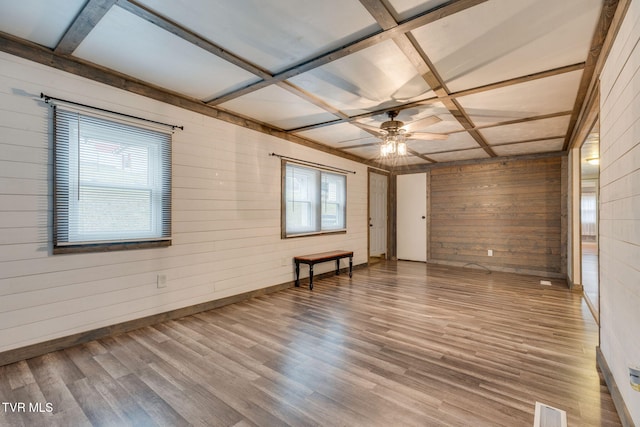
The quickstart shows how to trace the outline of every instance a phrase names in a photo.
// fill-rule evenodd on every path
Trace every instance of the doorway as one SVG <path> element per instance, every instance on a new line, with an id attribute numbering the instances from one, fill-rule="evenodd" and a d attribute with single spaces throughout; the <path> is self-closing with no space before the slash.
<path id="1" fill-rule="evenodd" d="M 417 173 L 397 176 L 397 223 L 396 227 L 397 233 L 397 259 L 426 262 L 427 259 L 427 173 Z"/>
<path id="2" fill-rule="evenodd" d="M 580 209 L 581 249 L 581 273 L 584 297 L 595 319 L 599 324 L 599 233 L 598 229 L 599 207 L 599 127 L 597 119 L 594 127 L 584 142 L 581 148 L 581 186 Z"/>
<path id="3" fill-rule="evenodd" d="M 388 176 L 370 171 L 369 174 L 369 257 L 378 260 L 386 258 L 388 252 L 387 248 L 388 218 Z"/>

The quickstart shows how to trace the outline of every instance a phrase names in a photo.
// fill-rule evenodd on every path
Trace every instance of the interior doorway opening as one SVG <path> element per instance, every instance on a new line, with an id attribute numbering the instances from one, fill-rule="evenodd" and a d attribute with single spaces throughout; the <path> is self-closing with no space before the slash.
<path id="1" fill-rule="evenodd" d="M 584 297 L 597 322 L 599 322 L 599 243 L 598 239 L 599 209 L 599 176 L 600 170 L 599 161 L 600 157 L 599 148 L 599 125 L 597 119 L 594 127 L 585 140 L 581 148 L 581 177 L 580 218 L 581 242 L 581 273 Z"/>
<path id="2" fill-rule="evenodd" d="M 388 258 L 388 203 L 389 181 L 388 175 L 369 171 L 369 236 L 369 262 L 376 262 Z"/>

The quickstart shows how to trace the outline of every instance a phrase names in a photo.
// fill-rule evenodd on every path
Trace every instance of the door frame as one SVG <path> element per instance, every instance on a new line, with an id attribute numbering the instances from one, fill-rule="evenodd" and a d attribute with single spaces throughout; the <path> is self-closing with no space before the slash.
<path id="1" fill-rule="evenodd" d="M 430 201 L 430 183 L 431 179 L 430 174 L 430 169 L 419 171 L 410 171 L 397 173 L 393 175 L 394 187 L 394 197 L 393 204 L 394 226 L 393 230 L 394 248 L 394 259 L 398 260 L 398 229 L 397 222 L 399 217 L 397 204 L 398 200 L 398 176 L 402 176 L 422 174 L 425 175 L 425 192 L 424 196 L 425 200 L 423 221 L 425 221 L 425 226 L 424 245 L 425 243 L 424 261 L 420 260 L 415 262 L 422 262 L 429 263 L 431 258 L 430 249 L 431 208 Z"/>
<path id="2" fill-rule="evenodd" d="M 375 168 L 369 167 L 367 171 L 367 215 L 366 219 L 367 239 L 367 260 L 370 256 L 371 236 L 369 223 L 371 216 L 370 206 L 371 200 L 371 190 L 370 186 L 371 180 L 371 174 L 375 174 L 382 175 L 387 177 L 387 190 L 386 199 L 387 203 L 386 210 L 386 228 L 387 232 L 385 254 L 387 260 L 392 258 L 390 242 L 391 230 L 391 208 L 390 210 L 391 196 L 392 176 L 390 172 Z"/>
<path id="3" fill-rule="evenodd" d="M 580 232 L 578 236 L 578 248 L 579 260 L 578 264 L 580 272 L 580 281 L 582 289 L 583 298 L 600 330 L 600 298 L 601 294 L 600 289 L 601 285 L 600 272 L 600 251 L 601 247 L 600 242 L 600 169 L 598 165 L 598 171 L 597 186 L 595 190 L 596 198 L 596 244 L 598 264 L 597 267 L 597 280 L 598 284 L 597 295 L 597 304 L 594 305 L 584 288 L 585 276 L 583 266 L 583 242 L 581 233 L 582 229 L 582 211 L 581 207 L 582 193 L 582 184 L 584 180 L 582 173 L 581 163 L 582 155 L 582 148 L 587 140 L 586 136 L 585 139 L 580 143 L 577 151 L 579 174 L 579 179 L 577 183 L 578 198 L 577 221 Z M 588 135 L 592 133 L 594 128 L 599 127 L 599 109 L 588 128 Z M 598 158 L 600 158 L 600 148 L 598 148 Z"/>
<path id="4" fill-rule="evenodd" d="M 584 294 L 582 271 L 582 250 L 581 227 L 582 222 L 580 209 L 582 176 L 580 166 L 582 145 L 600 117 L 600 85 L 598 80 L 592 91 L 585 97 L 582 118 L 576 126 L 569 145 L 572 152 L 572 160 L 571 168 L 572 178 L 571 185 L 568 189 L 570 194 L 569 201 L 571 212 L 571 223 L 568 228 L 568 238 L 571 242 L 571 253 L 567 257 L 567 263 L 571 265 L 571 277 L 568 277 L 570 288 L 580 291 L 598 326 L 598 347 L 601 343 L 601 305 L 600 301 L 602 281 L 599 262 L 601 257 L 601 245 L 598 243 L 598 298 L 597 317 Z M 597 225 L 598 234 L 596 238 L 600 243 L 600 213 L 598 204 Z"/>

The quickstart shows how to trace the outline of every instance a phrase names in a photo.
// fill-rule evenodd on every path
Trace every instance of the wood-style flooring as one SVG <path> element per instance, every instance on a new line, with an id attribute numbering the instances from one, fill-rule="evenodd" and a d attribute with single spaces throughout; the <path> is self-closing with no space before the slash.
<path id="1" fill-rule="evenodd" d="M 566 411 L 570 426 L 621 425 L 609 394 L 596 368 L 597 327 L 580 294 L 570 292 L 564 283 L 552 280 L 553 286 L 541 286 L 537 277 L 427 265 L 420 263 L 387 261 L 354 271 L 351 281 L 347 274 L 316 280 L 313 292 L 303 285 L 218 309 L 99 340 L 0 368 L 0 403 L 25 403 L 26 411 L 13 411 L 6 405 L 0 408 L 0 425 L 31 426 L 128 425 L 195 426 L 532 426 L 536 400 Z"/>

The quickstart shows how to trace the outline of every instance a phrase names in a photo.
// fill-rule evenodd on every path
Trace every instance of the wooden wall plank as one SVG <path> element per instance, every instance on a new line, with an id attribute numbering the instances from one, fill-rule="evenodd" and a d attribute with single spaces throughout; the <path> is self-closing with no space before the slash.
<path id="1" fill-rule="evenodd" d="M 460 263 L 473 263 L 489 268 L 535 271 L 542 273 L 561 273 L 563 266 L 561 259 L 562 210 L 561 201 L 561 157 L 524 160 L 518 160 L 435 168 L 430 171 L 429 199 L 430 203 L 430 228 L 429 237 L 430 261 Z M 493 250 L 493 256 L 487 256 L 487 250 Z"/>

